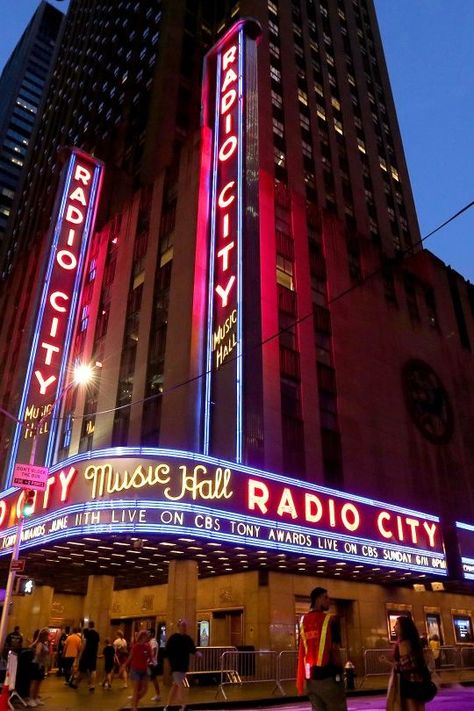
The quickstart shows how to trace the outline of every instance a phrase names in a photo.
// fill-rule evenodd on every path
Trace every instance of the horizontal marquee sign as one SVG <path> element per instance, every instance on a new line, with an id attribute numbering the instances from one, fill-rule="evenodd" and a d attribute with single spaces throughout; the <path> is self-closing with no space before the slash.
<path id="1" fill-rule="evenodd" d="M 446 561 L 438 517 L 303 482 L 299 482 L 286 477 L 192 453 L 148 448 L 117 448 L 79 455 L 51 468 L 46 491 L 36 493 L 35 513 L 24 527 L 22 536 L 24 548 L 79 535 L 131 532 L 164 535 L 188 535 L 234 544 L 242 544 L 303 555 L 328 558 L 446 576 Z M 11 492 L 0 500 L 0 554 L 11 550 L 15 539 L 15 525 L 22 504 L 17 492 Z"/>
<path id="2" fill-rule="evenodd" d="M 474 580 L 474 525 L 458 522 L 456 522 L 456 530 L 460 553 L 461 555 L 461 564 L 463 573 L 465 579 Z"/>

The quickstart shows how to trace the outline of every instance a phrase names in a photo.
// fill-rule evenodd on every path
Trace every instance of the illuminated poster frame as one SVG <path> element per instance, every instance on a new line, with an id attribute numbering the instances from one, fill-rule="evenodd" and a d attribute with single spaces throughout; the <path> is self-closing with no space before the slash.
<path id="1" fill-rule="evenodd" d="M 474 580 L 474 525 L 460 522 L 456 522 L 456 530 L 459 548 L 461 556 L 461 564 L 464 578 L 467 580 Z"/>
<path id="2" fill-rule="evenodd" d="M 64 388 L 71 341 L 75 324 L 78 300 L 83 278 L 83 269 L 95 220 L 103 176 L 103 166 L 102 162 L 76 148 L 72 148 L 62 172 L 51 224 L 51 245 L 46 265 L 37 315 L 18 414 L 19 423 L 15 426 L 6 476 L 7 486 L 11 485 L 14 463 L 29 463 L 36 425 L 41 419 L 41 427 L 36 436 L 36 462 L 46 466 L 51 464 L 55 443 L 60 395 Z"/>
<path id="3" fill-rule="evenodd" d="M 114 448 L 79 454 L 51 467 L 46 491 L 36 494 L 35 512 L 25 525 L 22 537 L 22 550 L 75 536 L 126 533 L 161 536 L 189 536 L 231 545 L 244 545 L 319 559 L 339 560 L 377 568 L 386 567 L 427 575 L 447 576 L 441 526 L 436 516 L 346 493 L 246 466 L 190 452 L 152 448 Z M 14 542 L 20 497 L 18 492 L 0 497 L 0 555 L 10 550 Z"/>
<path id="4" fill-rule="evenodd" d="M 256 157 L 247 155 L 250 145 L 254 154 L 257 143 L 257 124 L 253 122 L 251 131 L 254 135 L 248 136 L 247 113 L 254 114 L 257 99 L 256 84 L 256 54 L 253 48 L 261 31 L 255 20 L 245 18 L 236 23 L 205 57 L 202 99 L 203 112 L 202 125 L 210 130 L 210 138 L 203 140 L 203 169 L 201 173 L 202 184 L 209 188 L 200 199 L 209 200 L 208 209 L 201 208 L 201 213 L 207 216 L 208 244 L 209 252 L 207 318 L 203 421 L 203 453 L 234 458 L 238 462 L 242 461 L 243 437 L 243 308 L 244 276 L 243 272 L 246 231 L 245 212 L 250 206 L 251 199 L 245 187 L 247 174 Z"/>
<path id="5" fill-rule="evenodd" d="M 455 644 L 462 645 L 474 645 L 474 635 L 472 619 L 472 614 L 470 610 L 452 610 L 451 614 Z"/>

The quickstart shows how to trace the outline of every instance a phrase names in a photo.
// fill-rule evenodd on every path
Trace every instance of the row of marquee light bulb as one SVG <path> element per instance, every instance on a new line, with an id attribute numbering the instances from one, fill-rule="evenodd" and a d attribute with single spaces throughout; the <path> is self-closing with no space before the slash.
<path id="1" fill-rule="evenodd" d="M 89 563 L 103 562 L 100 568 L 107 568 L 106 561 L 110 565 L 122 566 L 126 557 L 126 553 L 112 552 L 114 545 L 131 549 L 127 553 L 141 553 L 143 555 L 133 560 L 135 569 L 143 569 L 146 565 L 156 567 L 155 574 L 165 570 L 160 565 L 167 565 L 170 561 L 170 557 L 184 555 L 185 551 L 179 549 L 179 543 L 192 544 L 200 543 L 194 539 L 186 538 L 179 538 L 174 542 L 160 541 L 151 546 L 145 544 L 150 542 L 146 539 L 131 538 L 131 544 L 114 541 L 111 547 L 103 544 L 100 539 L 85 537 L 84 541 L 94 543 L 102 543 L 98 547 L 102 555 L 96 560 L 90 558 L 83 561 Z M 247 569 L 256 561 L 260 567 L 265 568 L 268 564 L 268 552 L 264 550 L 256 550 L 253 560 L 248 559 L 253 556 L 243 548 L 238 546 L 233 549 L 232 553 L 221 548 L 221 544 L 206 541 L 207 552 L 203 553 L 203 546 L 197 545 L 186 545 L 186 549 L 199 564 L 202 573 L 210 575 L 215 574 L 218 567 L 225 572 L 232 572 L 236 563 L 240 569 Z M 380 567 L 369 568 L 363 565 L 352 566 L 342 561 L 334 561 L 334 565 L 331 569 L 331 575 L 339 576 L 345 573 L 357 577 L 364 569 L 368 572 L 375 573 L 380 573 L 385 577 L 400 573 L 394 569 L 382 571 Z M 325 559 L 319 559 L 310 562 L 305 556 L 300 556 L 295 563 L 298 572 L 305 573 L 328 574 L 327 564 L 332 562 Z M 282 569 L 288 569 L 286 553 L 280 553 L 275 556 L 281 561 L 275 567 Z M 57 545 L 53 547 L 69 552 L 69 545 L 84 547 L 84 543 L 72 541 L 68 541 L 68 546 Z M 149 558 L 143 557 L 144 552 L 153 551 L 152 556 L 160 559 L 158 563 Z M 157 545 L 167 549 L 168 555 L 157 552 Z M 409 571 L 404 571 L 402 580 L 413 574 Z M 76 547 L 77 553 L 72 553 L 74 557 L 84 557 Z M 94 553 L 94 551 L 85 549 L 82 554 Z M 121 562 L 111 560 L 118 557 L 122 558 Z M 425 578 L 425 574 L 419 574 L 416 578 Z M 66 559 L 67 555 L 60 558 Z"/>

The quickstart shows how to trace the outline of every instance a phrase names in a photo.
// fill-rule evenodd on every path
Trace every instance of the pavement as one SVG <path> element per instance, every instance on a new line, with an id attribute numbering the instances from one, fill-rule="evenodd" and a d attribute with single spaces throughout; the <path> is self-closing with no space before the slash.
<path id="1" fill-rule="evenodd" d="M 261 709 L 268 711 L 311 711 L 307 699 L 294 697 L 295 690 L 291 683 L 285 689 L 287 696 L 283 696 L 269 684 L 247 684 L 242 686 L 230 687 L 226 692 L 229 699 L 225 700 L 215 687 L 193 687 L 188 691 L 187 706 L 188 711 L 217 711 L 221 709 L 246 709 L 250 711 Z M 64 679 L 51 675 L 43 682 L 40 693 L 45 706 L 39 707 L 45 711 L 125 711 L 130 709 L 130 701 L 131 687 L 124 689 L 117 679 L 111 690 L 97 687 L 94 693 L 90 693 L 85 682 L 76 691 L 64 685 Z M 427 711 L 474 711 L 474 686 L 453 683 L 448 687 L 442 688 L 433 702 L 427 705 Z M 348 711 L 361 711 L 365 709 L 372 711 L 385 711 L 385 696 L 382 680 L 378 679 L 371 682 L 377 686 L 371 689 L 364 687 L 353 692 L 348 697 Z M 139 704 L 140 711 L 162 711 L 165 701 L 151 702 L 154 691 L 150 684 L 146 697 Z M 162 698 L 166 700 L 167 688 L 162 688 Z"/>

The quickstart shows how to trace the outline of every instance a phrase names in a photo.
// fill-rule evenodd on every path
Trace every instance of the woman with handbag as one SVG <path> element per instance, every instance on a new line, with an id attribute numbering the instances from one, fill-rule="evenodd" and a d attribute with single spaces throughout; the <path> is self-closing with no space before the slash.
<path id="1" fill-rule="evenodd" d="M 431 701 L 437 692 L 437 688 L 431 680 L 431 674 L 426 665 L 424 657 L 422 643 L 417 629 L 412 619 L 406 616 L 399 616 L 394 628 L 398 638 L 394 653 L 395 667 L 394 671 L 400 674 L 400 692 L 401 704 L 404 711 L 424 711 L 426 702 Z"/>

